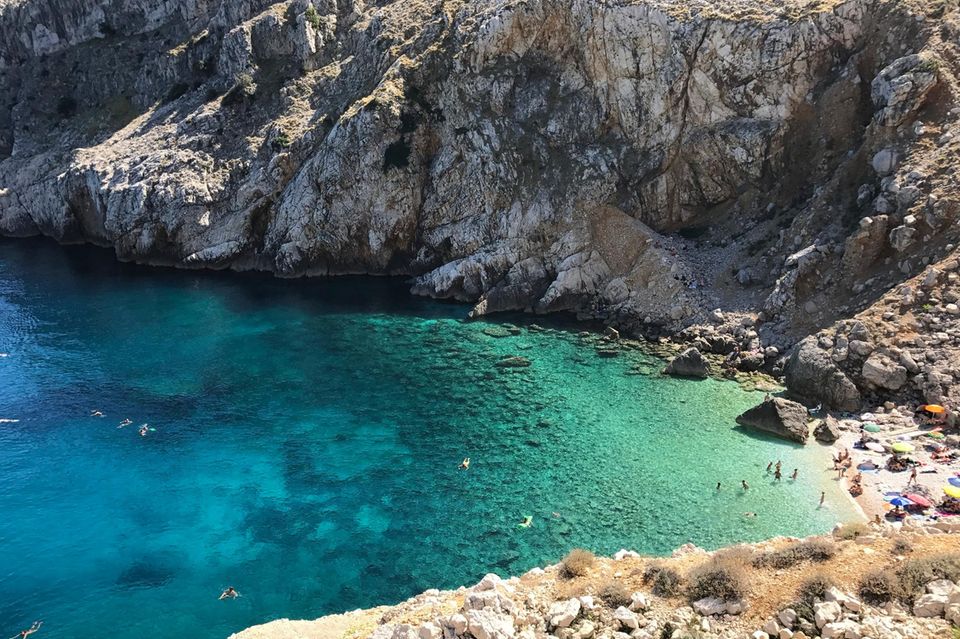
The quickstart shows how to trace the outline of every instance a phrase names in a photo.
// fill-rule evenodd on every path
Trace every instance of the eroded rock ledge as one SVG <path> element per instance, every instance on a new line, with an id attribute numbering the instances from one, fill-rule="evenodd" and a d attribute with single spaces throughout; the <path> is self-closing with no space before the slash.
<path id="1" fill-rule="evenodd" d="M 960 587 L 942 575 L 960 576 L 960 524 L 911 522 L 902 529 L 857 524 L 837 528 L 834 535 L 797 540 L 781 538 L 708 553 L 691 545 L 680 548 L 669 558 L 655 559 L 620 550 L 613 558 L 577 559 L 575 575 L 561 564 L 508 579 L 489 574 L 473 587 L 449 591 L 430 590 L 400 604 L 306 621 L 279 620 L 232 635 L 231 639 L 633 639 L 700 637 L 704 639 L 794 639 L 872 637 L 879 639 L 947 637 L 951 623 L 960 622 Z M 882 602 L 872 589 L 862 590 L 868 576 L 887 570 L 888 579 L 896 579 L 898 564 L 904 573 L 920 575 L 899 599 Z M 696 577 L 718 569 L 736 572 L 734 581 Z M 945 572 L 925 571 L 936 556 L 940 565 L 954 565 Z M 736 589 L 737 599 L 723 597 Z"/>
<path id="2" fill-rule="evenodd" d="M 663 334 L 714 326 L 715 311 L 754 322 L 737 362 L 782 373 L 796 340 L 863 311 L 930 265 L 955 258 L 960 204 L 954 188 L 960 139 L 955 139 L 958 11 L 954 2 L 875 0 L 769 3 L 758 0 L 487 0 L 172 2 L 81 0 L 1 0 L 0 16 L 0 233 L 113 246 L 121 259 L 194 268 L 264 269 L 283 276 L 388 272 L 412 276 L 414 293 L 468 301 L 477 315 L 513 309 L 541 312 L 564 310 L 607 321 L 630 334 Z M 957 372 L 949 366 L 902 376 L 897 352 L 878 352 L 866 366 L 809 349 L 793 369 L 798 391 L 837 407 L 852 406 L 873 390 L 951 397 Z M 825 387 L 828 398 L 800 391 Z"/>

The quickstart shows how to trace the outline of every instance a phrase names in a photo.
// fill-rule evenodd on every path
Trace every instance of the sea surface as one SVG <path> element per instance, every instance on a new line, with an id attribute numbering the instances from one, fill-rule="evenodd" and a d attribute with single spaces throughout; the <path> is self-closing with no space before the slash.
<path id="1" fill-rule="evenodd" d="M 663 554 L 688 541 L 708 548 L 775 535 L 819 533 L 852 516 L 852 508 L 825 471 L 825 452 L 816 444 L 800 447 L 736 429 L 733 417 L 763 398 L 729 382 L 675 380 L 658 375 L 663 363 L 635 350 L 604 359 L 577 331 L 538 317 L 544 331 L 517 317 L 515 335 L 492 337 L 502 324 L 464 321 L 466 307 L 410 297 L 403 281 L 367 278 L 279 280 L 262 275 L 179 271 L 118 264 L 107 251 L 0 239 L 0 359 L 0 420 L 0 442 L 0 637 L 8 637 L 39 618 L 46 622 L 36 639 L 213 639 L 277 617 L 303 618 L 401 600 L 425 589 L 473 583 L 490 570 L 505 576 L 558 560 L 574 546 L 609 554 L 623 547 Z M 799 466 L 800 480 L 775 483 L 764 467 L 780 458 L 787 473 Z M 500 369 L 494 363 L 511 354 L 531 359 L 528 369 Z M 216 598 L 230 584 L 243 596 L 229 602 Z M 827 507 L 817 508 L 821 489 L 827 491 Z M 527 515 L 534 517 L 529 529 L 516 525 Z M 473 460 L 467 471 L 457 469 L 464 456 Z"/>

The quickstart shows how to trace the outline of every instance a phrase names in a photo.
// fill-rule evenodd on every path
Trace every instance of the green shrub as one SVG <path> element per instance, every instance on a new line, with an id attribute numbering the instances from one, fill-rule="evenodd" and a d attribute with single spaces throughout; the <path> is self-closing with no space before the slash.
<path id="1" fill-rule="evenodd" d="M 799 542 L 783 549 L 763 553 L 753 558 L 753 566 L 758 567 L 771 567 L 777 569 L 789 568 L 804 561 L 821 562 L 832 558 L 836 553 L 836 548 L 833 543 L 825 540 L 813 540 Z"/>
<path id="2" fill-rule="evenodd" d="M 714 558 L 690 572 L 687 593 L 690 600 L 694 601 L 707 597 L 714 597 L 724 600 L 734 600 L 743 598 L 747 591 L 743 563 L 719 556 Z"/>
<path id="3" fill-rule="evenodd" d="M 594 554 L 586 549 L 572 549 L 562 561 L 560 567 L 560 576 L 567 578 L 572 578 L 586 575 L 593 566 L 596 559 Z"/>
<path id="4" fill-rule="evenodd" d="M 632 600 L 630 591 L 620 582 L 615 580 L 611 580 L 604 585 L 598 593 L 600 598 L 611 608 L 617 608 L 621 606 L 629 606 Z"/>
<path id="5" fill-rule="evenodd" d="M 321 20 L 320 16 L 315 7 L 311 4 L 306 8 L 305 13 L 305 17 L 308 23 L 315 29 L 319 29 Z"/>
<path id="6" fill-rule="evenodd" d="M 291 145 L 291 141 L 289 137 L 286 132 L 281 130 L 274 138 L 272 144 L 274 148 L 278 150 L 289 147 Z"/>
<path id="7" fill-rule="evenodd" d="M 859 594 L 862 599 L 868 603 L 875 604 L 879 604 L 894 600 L 898 597 L 900 590 L 897 576 L 890 570 L 878 570 L 867 574 L 861 579 L 859 586 Z"/>

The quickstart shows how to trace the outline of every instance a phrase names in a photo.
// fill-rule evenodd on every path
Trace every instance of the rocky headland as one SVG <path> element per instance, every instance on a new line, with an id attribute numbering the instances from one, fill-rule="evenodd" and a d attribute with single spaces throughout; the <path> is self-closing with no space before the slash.
<path id="1" fill-rule="evenodd" d="M 839 525 L 832 535 L 801 540 L 782 538 L 710 552 L 691 546 L 680 547 L 670 558 L 648 558 L 623 549 L 612 558 L 598 558 L 585 551 L 575 550 L 559 564 L 505 580 L 491 573 L 474 586 L 451 591 L 430 590 L 399 604 L 305 621 L 279 620 L 239 632 L 230 639 L 539 639 L 771 639 L 930 639 L 951 637 L 951 625 L 960 621 L 960 523 L 938 523 L 925 525 L 911 524 L 899 530 L 889 526 Z"/>
<path id="2" fill-rule="evenodd" d="M 677 338 L 730 357 L 733 367 L 783 374 L 796 396 L 848 411 L 877 395 L 946 402 L 956 394 L 958 334 L 957 215 L 957 59 L 960 25 L 955 1 L 859 0 L 771 3 L 754 0 L 431 0 L 209 1 L 1 0 L 0 16 L 0 233 L 113 246 L 119 259 L 194 268 L 260 269 L 286 276 L 362 273 L 409 275 L 414 293 L 470 302 L 474 317 L 505 310 L 570 311 L 617 327 L 626 334 Z"/>

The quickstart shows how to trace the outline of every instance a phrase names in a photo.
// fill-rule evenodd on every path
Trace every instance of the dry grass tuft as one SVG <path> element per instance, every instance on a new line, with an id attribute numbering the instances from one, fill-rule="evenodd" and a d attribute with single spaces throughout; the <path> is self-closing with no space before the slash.
<path id="1" fill-rule="evenodd" d="M 692 602 L 707 597 L 714 597 L 724 600 L 735 600 L 744 598 L 748 592 L 745 566 L 750 564 L 735 559 L 735 553 L 727 554 L 718 553 L 710 560 L 692 570 L 688 576 L 687 596 Z"/>
<path id="2" fill-rule="evenodd" d="M 596 562 L 596 558 L 594 554 L 587 550 L 578 548 L 571 550 L 568 554 L 562 561 L 560 567 L 560 575 L 568 579 L 587 575 Z"/>

